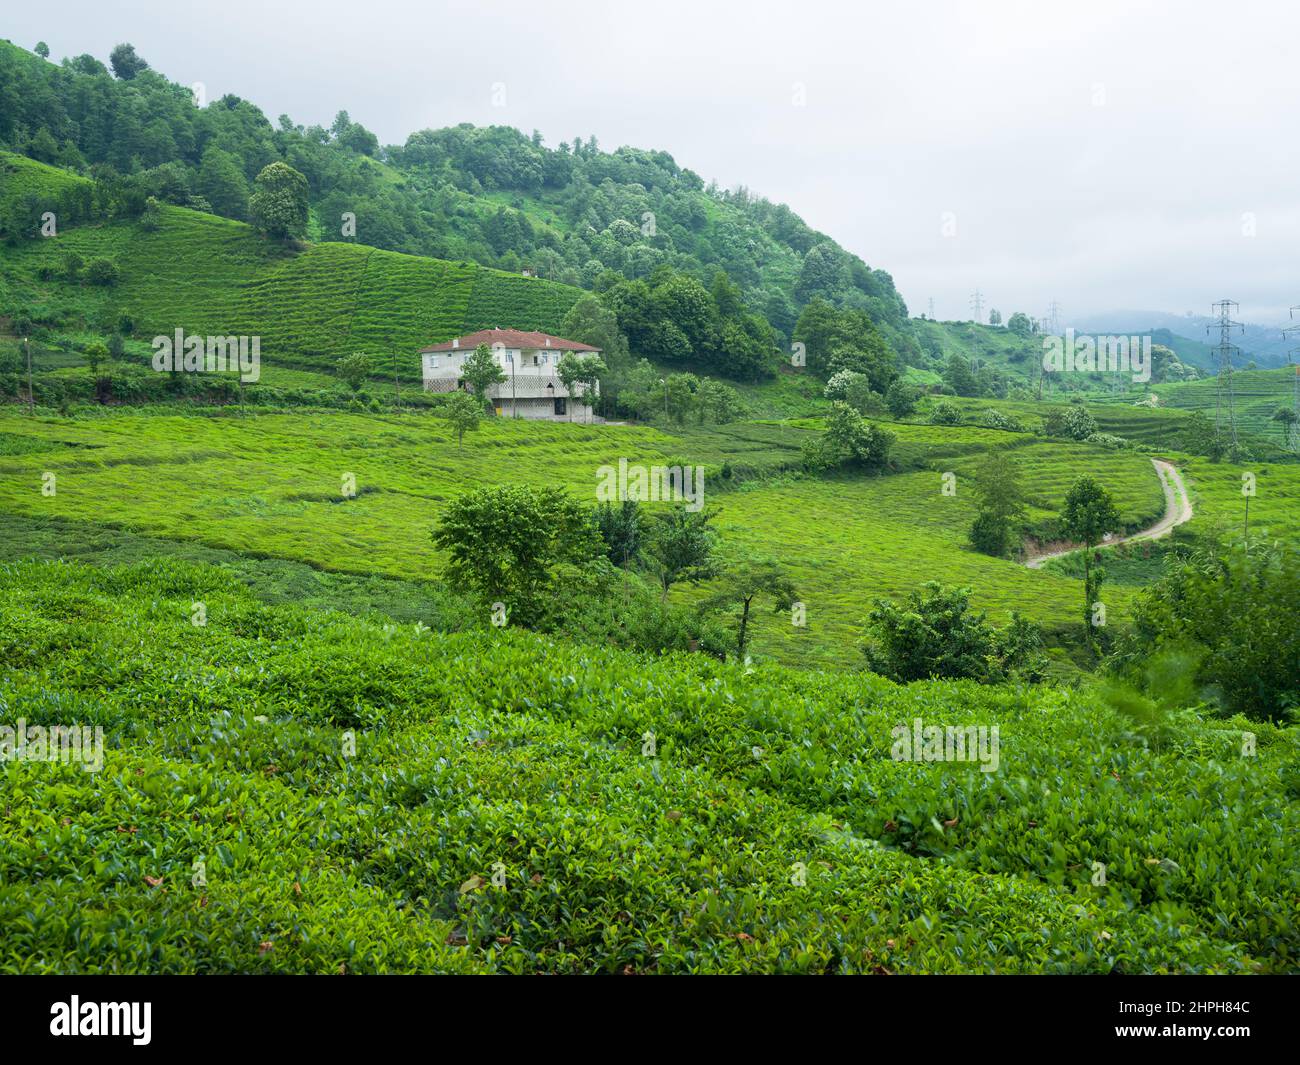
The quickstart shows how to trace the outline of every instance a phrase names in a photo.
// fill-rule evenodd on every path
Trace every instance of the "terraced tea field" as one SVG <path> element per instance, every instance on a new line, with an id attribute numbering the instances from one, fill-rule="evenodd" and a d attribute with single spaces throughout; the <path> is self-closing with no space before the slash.
<path id="1" fill-rule="evenodd" d="M 673 435 L 646 428 L 490 421 L 457 448 L 445 422 L 426 414 L 374 416 L 342 414 L 169 416 L 128 410 L 85 419 L 29 419 L 13 411 L 0 414 L 0 430 L 48 449 L 0 457 L 0 506 L 16 514 L 105 524 L 249 554 L 304 562 L 329 571 L 423 579 L 438 575 L 442 562 L 428 535 L 442 505 L 460 491 L 489 483 L 557 484 L 594 504 L 598 467 L 623 457 L 648 464 L 698 463 L 708 468 L 707 495 L 731 555 L 769 555 L 789 566 L 808 611 L 809 627 L 796 629 L 781 618 L 761 617 L 755 650 L 792 662 L 857 666 L 857 629 L 874 596 L 900 597 L 928 578 L 971 586 L 974 602 L 1001 621 L 1013 606 L 1050 627 L 1074 625 L 1081 593 L 1077 580 L 976 554 L 964 542 L 975 509 L 965 482 L 988 438 L 1011 443 L 1032 500 L 1031 518 L 1048 519 L 1056 512 L 1075 477 L 1087 471 L 1110 488 L 1129 529 L 1148 524 L 1163 511 L 1163 493 L 1146 456 L 981 429 L 899 425 L 900 447 L 913 457 L 913 471 L 877 478 L 815 479 L 789 474 L 808 429 L 750 423 Z M 1132 591 L 1117 587 L 1107 601 L 1122 615 Z M 942 472 L 956 473 L 957 495 L 942 495 Z M 56 475 L 57 495 L 41 495 L 42 474 Z M 357 497 L 342 496 L 344 474 L 355 475 Z M 682 589 L 673 593 L 687 600 L 706 591 Z"/>
<path id="2" fill-rule="evenodd" d="M 84 225 L 61 230 L 57 238 L 6 248 L 0 263 L 0 280 L 6 305 L 25 306 L 34 317 L 52 316 L 57 309 L 69 309 L 88 323 L 115 322 L 120 313 L 131 317 L 136 335 L 171 334 L 178 327 L 195 334 L 260 336 L 262 357 L 268 364 L 331 371 L 336 358 L 361 350 L 376 358 L 377 368 L 391 373 L 395 358 L 407 377 L 419 377 L 418 349 L 423 345 L 482 328 L 501 326 L 558 333 L 566 312 L 583 293 L 572 287 L 461 263 L 405 255 L 347 243 L 314 244 L 294 252 L 262 238 L 243 223 L 177 207 L 163 207 L 161 228 L 151 233 L 134 224 Z M 104 289 L 39 279 L 40 267 L 58 268 L 69 251 L 88 259 L 103 255 L 116 261 L 122 277 L 116 287 Z M 80 181 L 37 163 L 0 153 L 0 163 L 16 166 L 32 185 L 53 175 Z"/>

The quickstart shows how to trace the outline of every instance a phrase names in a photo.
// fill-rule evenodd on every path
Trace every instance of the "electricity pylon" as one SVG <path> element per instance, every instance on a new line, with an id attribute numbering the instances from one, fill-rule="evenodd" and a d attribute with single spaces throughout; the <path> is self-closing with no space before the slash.
<path id="1" fill-rule="evenodd" d="M 1242 324 L 1233 320 L 1231 316 L 1233 308 L 1240 308 L 1236 302 L 1224 299 L 1212 305 L 1217 315 L 1217 323 L 1207 326 L 1207 333 L 1217 326 L 1220 332 L 1220 342 L 1216 347 L 1218 370 L 1216 377 L 1216 437 L 1222 436 L 1224 420 L 1224 410 L 1226 406 L 1226 421 L 1232 447 L 1236 449 L 1238 442 L 1235 420 L 1235 391 L 1233 379 L 1233 354 L 1240 354 L 1240 349 L 1230 343 L 1230 338 L 1233 327 L 1244 331 Z"/>

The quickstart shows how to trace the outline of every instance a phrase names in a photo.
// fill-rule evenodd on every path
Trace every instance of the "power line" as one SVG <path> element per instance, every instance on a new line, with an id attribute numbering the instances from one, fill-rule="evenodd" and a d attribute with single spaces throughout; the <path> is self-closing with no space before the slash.
<path id="1" fill-rule="evenodd" d="M 1226 418 L 1232 447 L 1236 448 L 1238 444 L 1235 416 L 1235 403 L 1233 373 L 1233 354 L 1240 354 L 1240 349 L 1230 343 L 1230 338 L 1233 327 L 1244 331 L 1244 326 L 1231 318 L 1233 308 L 1240 308 L 1237 302 L 1224 299 L 1212 305 L 1218 321 L 1206 327 L 1207 334 L 1217 326 L 1220 333 L 1220 343 L 1215 347 L 1218 363 L 1218 372 L 1216 376 L 1216 437 L 1221 435 L 1224 418 L 1223 411 L 1226 404 L 1227 414 Z"/>

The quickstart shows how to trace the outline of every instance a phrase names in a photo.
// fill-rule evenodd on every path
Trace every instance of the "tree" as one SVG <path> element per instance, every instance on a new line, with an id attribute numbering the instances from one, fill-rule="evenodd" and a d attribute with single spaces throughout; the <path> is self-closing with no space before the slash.
<path id="1" fill-rule="evenodd" d="M 572 420 L 572 405 L 578 402 L 590 407 L 594 400 L 600 377 L 607 372 L 606 363 L 597 355 L 577 355 L 570 351 L 565 351 L 561 357 L 556 371 L 571 399 L 568 405 L 569 420 Z"/>
<path id="2" fill-rule="evenodd" d="M 949 357 L 942 375 L 944 382 L 956 396 L 973 397 L 978 396 L 980 391 L 978 383 L 966 359 L 954 352 Z"/>
<path id="3" fill-rule="evenodd" d="M 1085 440 L 1099 431 L 1099 427 L 1095 419 L 1085 407 L 1073 403 L 1069 408 L 1053 410 L 1043 420 L 1043 429 L 1047 436 L 1068 438 L 1081 441 Z"/>
<path id="4" fill-rule="evenodd" d="M 371 373 L 372 367 L 371 358 L 367 353 L 356 352 L 336 360 L 336 369 L 340 377 L 347 383 L 354 393 L 359 391 Z"/>
<path id="5" fill-rule="evenodd" d="M 899 377 L 891 384 L 884 397 L 886 407 L 894 417 L 901 420 L 913 414 L 917 405 L 919 394 L 915 387 L 907 384 Z"/>
<path id="6" fill-rule="evenodd" d="M 1297 421 L 1297 415 L 1294 409 L 1290 407 L 1279 406 L 1271 416 L 1271 420 L 1277 421 L 1284 440 L 1284 444 L 1289 443 L 1292 428 Z"/>
<path id="7" fill-rule="evenodd" d="M 960 409 L 950 402 L 940 401 L 935 403 L 931 409 L 929 420 L 932 425 L 958 425 L 961 421 L 961 414 Z"/>
<path id="8" fill-rule="evenodd" d="M 48 59 L 51 51 L 45 41 L 38 41 L 34 49 L 34 52 L 43 59 Z"/>
<path id="9" fill-rule="evenodd" d="M 889 431 L 868 422 L 853 408 L 842 402 L 833 402 L 826 429 L 822 437 L 806 444 L 803 451 L 804 464 L 811 470 L 822 471 L 846 467 L 873 470 L 883 469 L 887 465 L 889 453 L 895 438 Z"/>
<path id="10" fill-rule="evenodd" d="M 645 552 L 648 569 L 662 587 L 662 598 L 666 600 L 672 585 L 684 581 L 694 583 L 711 578 L 717 571 L 716 558 L 717 534 L 711 524 L 711 516 L 703 511 L 691 511 L 676 507 L 659 517 L 654 528 Z"/>
<path id="11" fill-rule="evenodd" d="M 739 660 L 743 660 L 748 643 L 751 609 L 755 600 L 761 596 L 769 597 L 774 612 L 789 610 L 799 595 L 783 566 L 769 559 L 752 559 L 724 571 L 721 588 L 706 601 L 706 606 L 738 610 L 738 619 L 736 653 Z"/>
<path id="12" fill-rule="evenodd" d="M 243 221 L 248 217 L 249 197 L 247 182 L 235 156 L 215 146 L 210 146 L 204 151 L 200 165 L 198 179 L 198 189 L 218 215 Z"/>
<path id="13" fill-rule="evenodd" d="M 1014 312 L 1006 323 L 1009 331 L 1018 336 L 1024 338 L 1031 336 L 1034 330 L 1032 320 L 1022 312 Z"/>
<path id="14" fill-rule="evenodd" d="M 627 567 L 637 562 L 641 555 L 643 543 L 642 516 L 640 506 L 636 500 L 624 499 L 616 506 L 611 502 L 602 503 L 595 508 L 595 519 L 609 560 L 619 566 Z"/>
<path id="15" fill-rule="evenodd" d="M 589 509 L 557 488 L 537 488 L 525 486 L 496 486 L 470 491 L 456 498 L 447 508 L 433 533 L 434 544 L 448 553 L 447 577 L 455 588 L 475 595 L 485 604 L 502 603 L 513 621 L 526 626 L 537 623 L 559 593 L 559 568 L 564 565 L 584 565 L 602 554 L 602 543 Z"/>
<path id="16" fill-rule="evenodd" d="M 1002 325 L 1002 316 L 1000 311 L 996 309 L 991 309 L 989 316 L 989 326 L 998 327 Z"/>
<path id="17" fill-rule="evenodd" d="M 1236 544 L 1230 548 L 1202 549 L 1176 564 L 1168 564 L 1164 577 L 1141 594 L 1135 607 L 1133 632 L 1117 651 L 1111 663 L 1120 673 L 1140 674 L 1153 658 L 1168 650 L 1190 651 L 1197 690 L 1211 693 L 1228 713 L 1240 712 L 1253 719 L 1283 723 L 1300 708 L 1300 628 L 1294 621 L 1300 614 L 1300 552 L 1280 540 L 1272 546 Z"/>
<path id="18" fill-rule="evenodd" d="M 1094 581 L 1092 567 L 1094 549 L 1106 535 L 1119 529 L 1121 524 L 1120 516 L 1109 493 L 1090 476 L 1085 475 L 1076 479 L 1067 496 L 1061 518 L 1061 528 L 1067 538 L 1084 544 L 1085 623 L 1092 634 L 1092 609 L 1099 596 L 1100 575 Z"/>
<path id="19" fill-rule="evenodd" d="M 1025 498 L 1017 467 L 1002 449 L 987 452 L 977 469 L 973 479 L 974 490 L 979 502 L 979 509 L 969 535 L 972 546 L 984 553 L 998 557 L 1004 556 L 1017 538 L 1018 528 L 1026 518 Z"/>
<path id="20" fill-rule="evenodd" d="M 485 410 L 491 411 L 492 403 L 488 391 L 493 385 L 503 383 L 506 379 L 506 375 L 494 358 L 488 344 L 480 344 L 465 361 L 461 369 L 461 377 L 471 388 Z"/>
<path id="21" fill-rule="evenodd" d="M 702 425 L 706 420 L 714 424 L 724 424 L 732 422 L 743 416 L 746 410 L 745 405 L 737 391 L 729 385 L 711 378 L 704 378 L 700 380 L 696 396 L 697 414 Z"/>
<path id="22" fill-rule="evenodd" d="M 274 162 L 263 168 L 255 180 L 253 193 L 248 203 L 253 224 L 268 236 L 279 239 L 300 238 L 305 234 L 308 215 L 308 181 L 302 173 L 281 162 Z"/>
<path id="23" fill-rule="evenodd" d="M 85 265 L 84 277 L 87 282 L 93 285 L 108 287 L 116 284 L 119 279 L 119 271 L 117 266 L 112 260 L 102 257 L 91 258 Z"/>
<path id="24" fill-rule="evenodd" d="M 116 77 L 124 81 L 133 79 L 141 72 L 149 69 L 147 62 L 137 55 L 133 45 L 126 43 L 115 45 L 110 54 L 110 65 Z"/>
<path id="25" fill-rule="evenodd" d="M 945 587 L 931 580 L 909 594 L 907 603 L 901 608 L 891 600 L 877 599 L 866 621 L 867 642 L 864 647 L 869 669 L 902 683 L 933 678 L 968 678 L 987 683 L 1000 681 L 1017 671 L 1030 680 L 1040 677 L 1043 665 L 1040 657 L 1041 633 L 1037 626 L 1013 612 L 1009 626 L 999 630 L 987 623 L 984 613 L 969 610 L 970 588 Z"/>
<path id="26" fill-rule="evenodd" d="M 110 354 L 107 346 L 101 341 L 97 339 L 90 342 L 86 347 L 84 351 L 88 367 L 93 378 L 98 378 L 101 366 L 108 360 Z"/>
<path id="27" fill-rule="evenodd" d="M 457 438 L 458 450 L 461 446 L 465 432 L 477 430 L 482 412 L 482 406 L 478 400 L 464 392 L 457 390 L 450 395 L 439 412 L 448 419 Z"/>

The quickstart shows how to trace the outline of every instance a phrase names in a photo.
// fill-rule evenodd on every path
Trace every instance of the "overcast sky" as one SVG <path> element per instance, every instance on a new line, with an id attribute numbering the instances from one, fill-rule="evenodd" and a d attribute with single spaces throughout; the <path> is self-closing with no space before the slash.
<path id="1" fill-rule="evenodd" d="M 410 131 L 466 121 L 540 130 L 548 145 L 593 133 L 606 150 L 624 144 L 665 150 L 701 176 L 782 202 L 875 267 L 890 271 L 913 312 L 965 318 L 977 286 L 989 307 L 1043 316 L 1054 298 L 1070 316 L 1122 308 L 1206 313 L 1216 298 L 1237 299 L 1247 320 L 1278 322 L 1300 301 L 1300 140 L 1300 9 L 1290 3 L 1002 2 L 998 3 L 692 2 L 379 0 L 309 3 L 46 0 L 5 7 L 0 34 L 29 48 L 43 38 L 56 59 L 88 51 L 104 60 L 114 43 L 129 40 L 152 66 L 181 83 L 204 82 L 209 100 L 230 91 L 303 124 L 326 123 L 342 108 L 388 143 L 401 143 Z M 505 84 L 504 106 L 494 106 L 493 83 Z"/>

